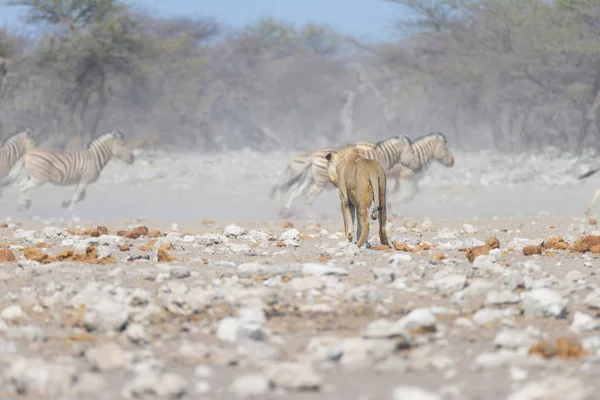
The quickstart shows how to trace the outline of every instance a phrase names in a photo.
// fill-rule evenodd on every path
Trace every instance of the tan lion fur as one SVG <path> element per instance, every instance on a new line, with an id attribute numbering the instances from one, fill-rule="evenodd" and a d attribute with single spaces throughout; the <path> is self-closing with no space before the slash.
<path id="1" fill-rule="evenodd" d="M 337 153 L 328 153 L 326 157 L 328 161 L 328 173 L 331 181 L 339 190 L 342 211 L 344 222 L 344 230 L 345 238 L 348 242 L 352 242 L 352 236 L 354 229 L 354 222 L 356 215 L 358 220 L 357 233 L 357 246 L 360 247 L 367 242 L 369 231 L 369 208 L 372 202 L 376 203 L 371 215 L 372 220 L 379 219 L 379 236 L 382 245 L 389 245 L 385 225 L 387 220 L 386 201 L 386 178 L 385 171 L 379 162 L 374 160 L 366 159 L 358 148 L 353 145 L 348 145 Z"/>

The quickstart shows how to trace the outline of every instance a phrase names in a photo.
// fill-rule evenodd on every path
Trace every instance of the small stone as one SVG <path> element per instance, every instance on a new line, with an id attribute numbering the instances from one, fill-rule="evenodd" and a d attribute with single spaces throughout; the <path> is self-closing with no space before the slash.
<path id="1" fill-rule="evenodd" d="M 206 394 L 210 393 L 211 389 L 211 387 L 210 382 L 209 382 L 205 380 L 199 380 L 201 381 L 197 381 L 194 387 L 194 389 L 195 393 L 200 394 Z"/>
<path id="2" fill-rule="evenodd" d="M 125 336 L 133 343 L 139 345 L 143 345 L 148 343 L 149 341 L 144 329 L 144 327 L 140 324 L 135 323 L 128 325 L 125 331 Z"/>
<path id="3" fill-rule="evenodd" d="M 450 294 L 461 290 L 465 287 L 466 283 L 466 276 L 457 274 L 451 274 L 449 275 L 442 276 L 432 281 L 427 282 L 426 287 L 429 288 L 433 288 L 442 293 L 446 294 Z"/>
<path id="4" fill-rule="evenodd" d="M 522 388 L 516 392 L 508 396 L 506 400 L 557 400 L 561 399 L 578 400 L 582 400 L 587 399 L 592 392 L 584 388 L 582 381 L 578 378 L 562 376 L 551 376 L 542 380 L 528 383 Z"/>
<path id="5" fill-rule="evenodd" d="M 584 304 L 589 307 L 595 309 L 600 309 L 600 289 L 596 289 L 595 291 L 591 292 L 586 296 L 584 300 Z"/>
<path id="6" fill-rule="evenodd" d="M 509 375 L 512 381 L 520 382 L 526 380 L 528 376 L 529 375 L 527 370 L 515 366 L 511 366 L 509 369 Z"/>
<path id="7" fill-rule="evenodd" d="M 24 313 L 19 305 L 11 305 L 7 307 L 0 313 L 0 317 L 4 320 L 7 321 L 11 321 L 20 319 L 24 317 Z"/>
<path id="8" fill-rule="evenodd" d="M 308 263 L 303 265 L 302 270 L 303 275 L 313 275 L 320 276 L 327 275 L 344 276 L 348 275 L 348 271 L 342 268 L 333 267 L 328 265 L 322 264 Z"/>
<path id="9" fill-rule="evenodd" d="M 500 291 L 492 290 L 487 294 L 485 302 L 487 305 L 496 305 L 511 304 L 515 304 L 520 302 L 520 296 L 517 294 L 509 290 L 502 290 Z"/>
<path id="10" fill-rule="evenodd" d="M 413 310 L 396 322 L 394 327 L 394 331 L 400 330 L 413 331 L 411 330 L 436 331 L 436 318 L 434 314 L 431 309 L 427 308 L 421 308 Z"/>
<path id="11" fill-rule="evenodd" d="M 213 372 L 211 368 L 207 365 L 202 364 L 198 364 L 194 369 L 194 376 L 205 379 L 210 377 L 213 376 Z"/>
<path id="12" fill-rule="evenodd" d="M 449 239 L 456 238 L 457 234 L 456 231 L 452 230 L 449 228 L 445 227 L 438 231 L 438 238 L 443 239 Z"/>
<path id="13" fill-rule="evenodd" d="M 284 241 L 289 240 L 295 241 L 299 240 L 299 231 L 296 229 L 289 229 L 281 234 L 279 238 L 280 241 Z"/>
<path id="14" fill-rule="evenodd" d="M 176 279 L 183 279 L 188 277 L 192 274 L 191 273 L 189 268 L 184 266 L 173 266 L 175 267 L 171 268 L 170 273 L 171 277 L 175 278 Z"/>
<path id="15" fill-rule="evenodd" d="M 316 373 L 311 365 L 286 362 L 273 365 L 267 369 L 267 375 L 270 381 L 274 386 L 295 391 L 311 391 L 318 390 L 321 386 L 322 382 L 322 378 Z"/>
<path id="16" fill-rule="evenodd" d="M 493 309 L 485 308 L 479 310 L 474 314 L 472 318 L 475 323 L 479 325 L 486 325 L 493 322 L 506 318 L 513 317 L 520 314 L 520 312 L 514 308 L 498 309 Z"/>
<path id="17" fill-rule="evenodd" d="M 180 356 L 187 360 L 196 361 L 200 361 L 206 359 L 210 353 L 208 347 L 204 344 L 200 342 L 188 342 L 186 341 L 180 345 L 178 352 Z"/>
<path id="18" fill-rule="evenodd" d="M 269 380 L 265 375 L 259 374 L 250 374 L 238 377 L 232 382 L 229 388 L 229 392 L 235 396 L 242 399 L 253 397 L 264 396 L 269 392 L 270 388 Z"/>
<path id="19" fill-rule="evenodd" d="M 117 344 L 113 342 L 110 342 L 102 346 L 89 349 L 86 353 L 86 358 L 93 370 L 104 371 L 109 371 L 124 368 L 125 360 L 123 349 Z"/>
<path id="20" fill-rule="evenodd" d="M 233 317 L 225 317 L 220 321 L 218 325 L 216 334 L 219 339 L 223 341 L 230 342 L 236 342 L 238 338 L 238 332 L 240 324 L 238 319 Z"/>
<path id="21" fill-rule="evenodd" d="M 587 331 L 595 330 L 600 328 L 600 320 L 598 320 L 589 314 L 578 311 L 576 311 L 573 316 L 573 320 L 569 328 L 569 331 L 578 334 Z"/>
<path id="22" fill-rule="evenodd" d="M 467 224 L 463 224 L 463 228 L 466 233 L 470 233 L 470 234 L 479 232 L 478 231 L 477 228 L 476 229 L 473 225 Z"/>
<path id="23" fill-rule="evenodd" d="M 249 232 L 245 229 L 234 224 L 227 226 L 224 231 L 224 236 L 229 237 L 236 237 L 244 235 L 248 233 Z"/>
<path id="24" fill-rule="evenodd" d="M 529 332 L 523 330 L 507 329 L 502 329 L 496 336 L 494 340 L 494 344 L 498 347 L 515 350 L 522 348 L 529 348 L 536 343 L 536 339 L 531 336 Z"/>
<path id="25" fill-rule="evenodd" d="M 562 298 L 560 294 L 547 288 L 538 288 L 527 292 L 523 295 L 522 304 L 523 309 L 526 316 L 533 316 L 542 317 L 551 316 L 559 318 L 559 317 L 563 316 L 568 300 Z"/>
<path id="26" fill-rule="evenodd" d="M 417 387 L 413 386 L 397 386 L 393 393 L 393 400 L 442 400 L 442 397 L 434 393 L 429 392 Z"/>
<path id="27" fill-rule="evenodd" d="M 88 331 L 99 331 L 104 332 L 114 330 L 122 330 L 126 324 L 129 317 L 129 312 L 125 306 L 110 299 L 111 298 L 102 297 L 99 301 L 90 305 L 90 309 L 86 311 L 83 322 Z"/>

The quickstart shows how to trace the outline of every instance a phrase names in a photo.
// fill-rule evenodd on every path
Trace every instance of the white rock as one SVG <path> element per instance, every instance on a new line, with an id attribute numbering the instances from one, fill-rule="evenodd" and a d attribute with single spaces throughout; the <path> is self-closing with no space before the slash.
<path id="1" fill-rule="evenodd" d="M 206 395 L 207 394 L 211 392 L 211 387 L 210 382 L 209 382 L 205 380 L 200 380 L 195 383 L 194 390 L 196 394 Z"/>
<path id="2" fill-rule="evenodd" d="M 526 380 L 529 374 L 527 370 L 515 366 L 511 366 L 509 369 L 509 375 L 511 379 L 511 380 L 519 382 Z"/>
<path id="3" fill-rule="evenodd" d="M 449 275 L 443 276 L 432 281 L 426 282 L 426 287 L 434 289 L 445 294 L 450 294 L 461 290 L 465 287 L 466 283 L 466 276 L 458 274 L 451 274 Z"/>
<path id="4" fill-rule="evenodd" d="M 183 279 L 188 277 L 192 275 L 189 268 L 184 266 L 173 266 L 170 270 L 170 274 L 172 278 L 179 279 Z"/>
<path id="5" fill-rule="evenodd" d="M 546 316 L 561 317 L 565 310 L 568 300 L 562 297 L 559 293 L 547 288 L 539 288 L 524 293 L 522 301 L 522 305 L 525 315 L 527 316 L 548 317 Z"/>
<path id="6" fill-rule="evenodd" d="M 57 238 L 63 236 L 68 236 L 68 233 L 66 232 L 62 229 L 57 227 L 47 226 L 42 229 L 42 233 L 45 238 Z"/>
<path id="7" fill-rule="evenodd" d="M 225 317 L 220 321 L 218 325 L 216 334 L 219 339 L 223 341 L 230 342 L 236 342 L 238 338 L 238 332 L 240 324 L 238 319 L 233 317 Z"/>
<path id="8" fill-rule="evenodd" d="M 89 349 L 85 354 L 86 359 L 91 366 L 92 370 L 105 371 L 117 370 L 123 368 L 125 364 L 125 358 L 123 350 L 119 345 L 113 342 L 106 343 L 108 344 Z"/>
<path id="9" fill-rule="evenodd" d="M 572 281 L 570 282 L 575 282 L 586 278 L 586 274 L 580 271 L 574 270 L 570 271 L 569 271 L 566 276 L 567 280 Z"/>
<path id="10" fill-rule="evenodd" d="M 502 290 L 498 291 L 494 290 L 490 290 L 487 295 L 485 302 L 488 305 L 492 305 L 515 304 L 520 302 L 520 296 L 516 293 L 511 292 L 513 291 L 507 290 Z"/>
<path id="11" fill-rule="evenodd" d="M 9 321 L 17 320 L 20 319 L 24 317 L 24 313 L 19 305 L 11 305 L 7 307 L 0 313 L 0 317 L 4 320 Z"/>
<path id="12" fill-rule="evenodd" d="M 466 233 L 470 233 L 470 234 L 479 232 L 478 231 L 477 228 L 476 229 L 473 225 L 467 224 L 463 224 L 463 228 Z"/>
<path id="13" fill-rule="evenodd" d="M 72 389 L 72 385 L 76 377 L 76 369 L 74 365 L 66 365 L 55 363 L 49 363 L 40 358 L 27 359 L 23 357 L 17 357 L 10 365 L 7 369 L 3 371 L 3 383 L 4 387 L 11 386 L 17 393 L 24 394 L 29 394 L 37 398 L 42 397 L 49 397 L 69 395 Z"/>
<path id="14" fill-rule="evenodd" d="M 600 289 L 596 289 L 595 291 L 591 292 L 586 296 L 584 300 L 584 304 L 589 307 L 595 309 L 600 309 Z"/>
<path id="15" fill-rule="evenodd" d="M 129 318 L 129 312 L 123 304 L 118 303 L 107 297 L 102 297 L 98 302 L 90 305 L 84 316 L 84 325 L 88 331 L 99 331 L 104 332 L 114 330 L 122 330 Z"/>
<path id="16" fill-rule="evenodd" d="M 251 249 L 249 245 L 245 244 L 231 243 L 227 244 L 232 252 L 237 254 L 244 253 L 250 253 Z"/>
<path id="17" fill-rule="evenodd" d="M 404 252 L 399 252 L 392 254 L 389 258 L 389 263 L 393 266 L 391 267 L 395 268 L 401 263 L 408 263 L 412 260 L 412 256 L 408 253 Z"/>
<path id="18" fill-rule="evenodd" d="M 280 241 L 284 241 L 289 240 L 295 241 L 299 240 L 299 231 L 296 229 L 289 229 L 281 234 L 279 238 Z"/>
<path id="19" fill-rule="evenodd" d="M 204 343 L 198 342 L 194 342 L 184 341 L 180 346 L 178 350 L 179 355 L 183 358 L 187 360 L 196 361 L 200 361 L 205 359 L 209 356 L 210 352 L 208 347 Z"/>
<path id="20" fill-rule="evenodd" d="M 265 375 L 259 374 L 248 374 L 236 378 L 229 387 L 229 392 L 238 398 L 244 399 L 250 397 L 264 396 L 269 392 L 270 388 L 269 380 Z"/>
<path id="21" fill-rule="evenodd" d="M 442 397 L 434 393 L 429 392 L 417 387 L 413 386 L 406 386 L 398 386 L 394 389 L 393 396 L 393 400 L 442 400 Z"/>
<path id="22" fill-rule="evenodd" d="M 403 317 L 397 321 L 393 329 L 395 331 L 406 331 L 418 329 L 425 329 L 423 330 L 435 329 L 436 323 L 436 318 L 434 312 L 429 308 L 419 308 L 414 310 L 413 310 Z"/>
<path id="23" fill-rule="evenodd" d="M 316 372 L 310 364 L 303 364 L 297 363 L 285 362 L 276 364 L 275 364 L 267 368 L 266 373 L 270 381 L 274 386 L 283 388 L 289 390 L 297 391 L 312 390 L 318 390 L 322 383 L 322 379 Z"/>
<path id="24" fill-rule="evenodd" d="M 223 235 L 227 237 L 235 237 L 247 234 L 248 232 L 247 230 L 234 224 L 231 224 L 225 228 Z"/>
<path id="25" fill-rule="evenodd" d="M 95 393 L 99 393 L 105 390 L 107 386 L 106 379 L 99 373 L 84 372 L 79 376 L 78 376 L 76 384 L 74 388 L 74 393 L 78 395 L 91 394 Z"/>
<path id="26" fill-rule="evenodd" d="M 565 399 L 574 400 L 584 400 L 593 392 L 584 388 L 582 381 L 578 378 L 562 376 L 551 376 L 542 380 L 528 383 L 521 389 L 507 397 L 507 400 L 561 400 Z"/>
<path id="27" fill-rule="evenodd" d="M 148 337 L 145 332 L 144 327 L 140 324 L 134 323 L 128 325 L 124 333 L 127 338 L 133 343 L 139 345 L 146 345 L 149 341 Z"/>
<path id="28" fill-rule="evenodd" d="M 333 267 L 328 265 L 322 264 L 311 263 L 307 263 L 302 265 L 302 273 L 305 275 L 317 275 L 315 276 L 330 275 L 343 276 L 348 275 L 348 271 L 342 268 Z"/>
<path id="29" fill-rule="evenodd" d="M 515 350 L 521 348 L 528 348 L 535 344 L 536 340 L 529 332 L 522 330 L 508 329 L 504 328 L 496 336 L 494 340 L 494 344 L 498 347 Z"/>
<path id="30" fill-rule="evenodd" d="M 595 330 L 600 328 L 600 320 L 598 320 L 589 314 L 578 311 L 576 311 L 573 317 L 573 320 L 569 328 L 569 331 L 578 334 L 582 332 L 587 331 Z"/>
<path id="31" fill-rule="evenodd" d="M 456 237 L 457 235 L 456 231 L 452 230 L 449 228 L 445 227 L 438 231 L 438 238 L 443 239 L 451 239 Z"/>
<path id="32" fill-rule="evenodd" d="M 398 337 L 405 337 L 408 341 L 408 337 L 404 330 L 400 329 L 399 328 L 398 324 L 388 320 L 382 319 L 377 320 L 373 321 L 367 325 L 362 335 L 364 338 L 379 339 L 384 339 Z"/>
<path id="33" fill-rule="evenodd" d="M 480 325 L 484 325 L 506 318 L 512 317 L 520 314 L 520 312 L 514 308 L 498 309 L 493 309 L 485 308 L 479 310 L 474 314 L 472 319 L 476 324 Z"/>
<path id="34" fill-rule="evenodd" d="M 126 398 L 146 398 L 155 396 L 162 399 L 178 399 L 183 397 L 186 393 L 188 389 L 189 383 L 182 377 L 173 373 L 168 372 L 161 375 L 153 371 L 147 371 L 136 376 L 130 381 L 126 383 L 122 390 L 121 395 Z"/>
<path id="35" fill-rule="evenodd" d="M 211 368 L 207 365 L 202 364 L 198 364 L 194 369 L 194 376 L 196 377 L 205 379 L 213 376 L 213 372 Z"/>

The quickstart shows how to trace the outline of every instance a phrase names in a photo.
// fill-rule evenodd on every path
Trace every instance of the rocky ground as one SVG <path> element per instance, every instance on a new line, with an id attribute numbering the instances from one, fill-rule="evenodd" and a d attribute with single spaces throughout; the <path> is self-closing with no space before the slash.
<path id="1" fill-rule="evenodd" d="M 406 219 L 392 219 L 387 227 L 395 248 L 380 248 L 376 236 L 371 237 L 369 250 L 341 242 L 342 223 L 334 190 L 326 193 L 314 203 L 320 218 L 277 220 L 277 204 L 264 196 L 280 174 L 286 155 L 189 156 L 142 153 L 131 169 L 115 161 L 72 215 L 58 208 L 61 200 L 70 196 L 72 189 L 47 187 L 33 191 L 33 209 L 18 215 L 14 188 L 7 189 L 0 200 L 0 216 L 7 219 L 0 229 L 0 399 L 108 399 L 234 399 L 251 398 L 391 400 L 468 399 L 593 399 L 600 386 L 600 279 L 596 271 L 600 249 L 600 227 L 581 215 L 595 188 L 594 178 L 580 183 L 574 177 L 594 166 L 592 153 L 580 158 L 548 152 L 539 155 L 502 157 L 496 154 L 457 157 L 456 169 L 433 168 L 416 200 L 402 208 Z"/>

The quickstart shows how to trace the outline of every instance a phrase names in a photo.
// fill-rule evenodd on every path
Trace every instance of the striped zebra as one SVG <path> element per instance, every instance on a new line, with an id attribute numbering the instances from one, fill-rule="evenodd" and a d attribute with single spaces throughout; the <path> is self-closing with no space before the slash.
<path id="1" fill-rule="evenodd" d="M 418 182 L 422 177 L 426 170 L 433 161 L 437 161 L 446 167 L 451 168 L 454 164 L 454 156 L 448 148 L 446 136 L 439 132 L 434 132 L 421 137 L 413 141 L 411 146 L 418 162 L 417 167 L 408 168 L 400 164 L 393 166 L 388 173 L 388 179 L 395 179 L 395 186 L 392 193 L 397 193 L 402 189 L 400 197 L 400 202 L 404 204 L 410 201 L 415 196 L 418 191 Z M 392 214 L 396 214 L 392 209 Z"/>
<path id="2" fill-rule="evenodd" d="M 123 134 L 119 129 L 100 135 L 89 143 L 86 150 L 67 152 L 63 152 L 51 149 L 34 149 L 26 153 L 23 162 L 28 178 L 20 183 L 19 212 L 29 208 L 31 204 L 30 190 L 46 183 L 50 183 L 59 186 L 67 186 L 76 185 L 75 192 L 71 199 L 62 202 L 62 207 L 72 211 L 75 203 L 81 201 L 85 198 L 87 186 L 97 181 L 102 170 L 113 156 L 120 159 L 129 165 L 133 163 L 134 157 L 131 151 L 125 147 Z"/>
<path id="3" fill-rule="evenodd" d="M 326 156 L 329 153 L 337 153 L 337 150 L 327 149 L 321 149 L 312 153 L 308 163 L 301 172 L 292 177 L 289 181 L 284 184 L 287 190 L 291 189 L 291 194 L 280 213 L 283 216 L 288 216 L 290 212 L 291 206 L 294 200 L 310 186 L 307 196 L 308 210 L 309 217 L 314 217 L 312 210 L 312 204 L 315 198 L 326 188 L 334 188 L 333 184 L 331 184 L 327 170 L 329 165 Z M 418 167 L 418 162 L 412 152 L 411 142 L 409 138 L 403 135 L 394 136 L 375 143 L 369 142 L 358 142 L 352 143 L 358 146 L 366 158 L 378 161 L 387 171 L 399 162 L 409 168 Z"/>
<path id="4" fill-rule="evenodd" d="M 37 146 L 34 138 L 30 129 L 26 129 L 16 133 L 6 139 L 0 148 L 0 195 L 3 188 L 15 181 L 18 175 L 24 154 Z"/>
<path id="5" fill-rule="evenodd" d="M 293 187 L 298 184 L 298 181 L 304 169 L 311 161 L 312 154 L 316 152 L 296 152 L 287 160 L 284 176 L 284 182 L 275 185 L 270 189 L 270 198 L 276 197 L 277 201 L 279 201 L 283 192 L 287 192 Z M 317 151 L 328 151 L 330 152 L 337 150 L 333 148 L 326 148 Z"/>

